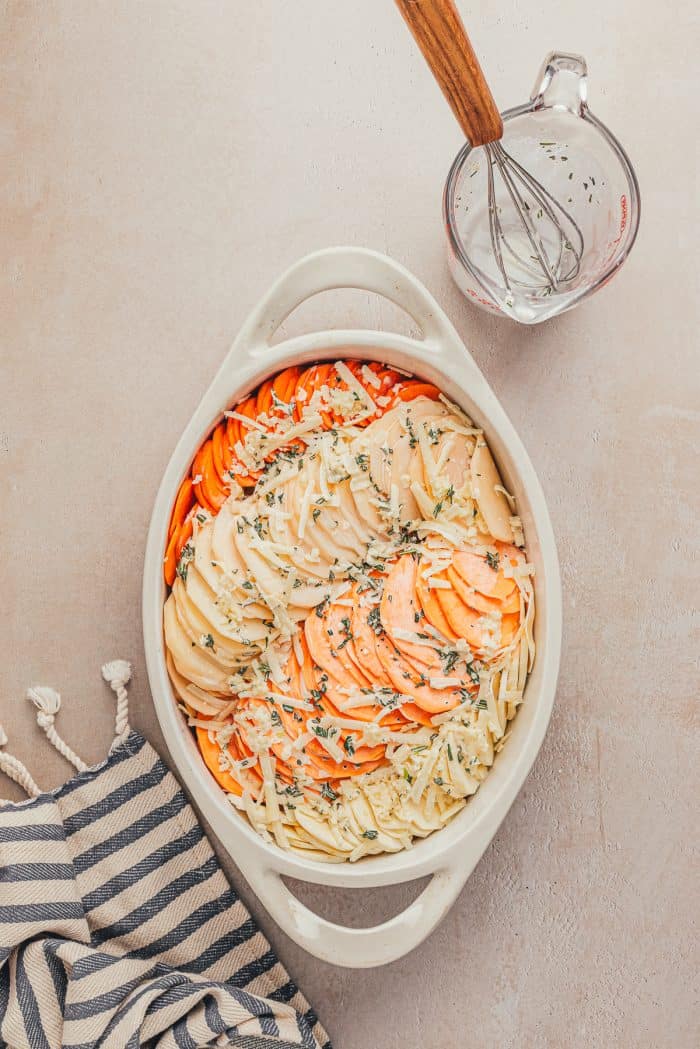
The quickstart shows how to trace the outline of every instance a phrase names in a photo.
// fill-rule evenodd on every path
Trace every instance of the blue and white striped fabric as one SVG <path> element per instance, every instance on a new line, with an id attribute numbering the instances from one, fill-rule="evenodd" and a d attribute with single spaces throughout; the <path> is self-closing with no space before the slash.
<path id="1" fill-rule="evenodd" d="M 196 1049 L 201 1046 L 234 1046 L 243 1049 L 330 1049 L 330 1042 L 311 1007 L 290 978 L 225 877 L 177 781 L 143 737 L 127 728 L 103 765 L 83 771 L 53 793 L 43 793 L 23 803 L 0 803 L 0 1044 L 15 1049 L 135 1049 L 146 1046 L 161 1049 Z"/>

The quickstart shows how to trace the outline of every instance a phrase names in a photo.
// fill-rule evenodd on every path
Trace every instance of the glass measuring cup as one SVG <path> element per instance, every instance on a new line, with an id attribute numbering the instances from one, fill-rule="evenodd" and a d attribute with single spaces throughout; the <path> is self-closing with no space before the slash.
<path id="1" fill-rule="evenodd" d="M 580 268 L 575 277 L 557 289 L 505 287 L 492 248 L 488 208 L 488 159 L 483 149 L 466 144 L 457 156 L 448 175 L 443 198 L 443 213 L 448 243 L 448 262 L 457 285 L 476 305 L 526 324 L 535 324 L 570 309 L 608 282 L 625 260 L 636 238 L 640 215 L 639 187 L 632 165 L 618 140 L 590 111 L 587 104 L 587 67 L 583 57 L 553 51 L 545 60 L 530 101 L 503 114 L 503 144 L 508 153 L 534 175 L 571 216 L 583 235 L 584 247 Z M 506 200 L 502 219 L 507 230 L 508 220 Z M 538 214 L 530 216 L 536 225 Z"/>

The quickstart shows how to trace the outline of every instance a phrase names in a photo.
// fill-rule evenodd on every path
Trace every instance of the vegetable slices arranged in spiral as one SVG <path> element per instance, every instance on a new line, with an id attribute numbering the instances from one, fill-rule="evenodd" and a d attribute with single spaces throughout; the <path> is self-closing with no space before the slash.
<path id="1" fill-rule="evenodd" d="M 163 612 L 167 662 L 174 691 L 195 733 L 202 757 L 221 788 L 263 837 L 316 860 L 353 861 L 366 854 L 397 851 L 448 823 L 485 778 L 520 702 L 534 656 L 532 567 L 527 563 L 520 522 L 480 429 L 434 386 L 380 363 L 349 360 L 286 368 L 226 413 L 197 453 L 173 505 L 163 566 L 169 592 Z"/>

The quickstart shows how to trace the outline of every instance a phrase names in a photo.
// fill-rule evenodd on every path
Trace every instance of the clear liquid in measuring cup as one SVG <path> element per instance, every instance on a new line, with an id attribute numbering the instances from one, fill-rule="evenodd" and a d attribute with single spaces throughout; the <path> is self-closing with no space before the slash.
<path id="1" fill-rule="evenodd" d="M 556 289 L 550 287 L 535 256 L 524 225 L 502 182 L 495 197 L 503 230 L 503 257 L 509 279 L 507 287 L 495 257 L 489 222 L 488 181 L 489 157 L 483 148 L 465 148 L 455 162 L 446 186 L 445 205 L 452 273 L 461 289 L 480 305 L 529 325 L 568 309 L 609 277 L 630 233 L 630 207 L 638 205 L 632 197 L 629 175 L 610 143 L 611 136 L 589 113 L 585 118 L 564 107 L 549 107 L 536 111 L 523 107 L 504 114 L 503 146 L 515 161 L 522 165 L 569 214 L 581 231 L 584 244 L 580 267 L 565 242 L 561 257 L 557 258 L 558 236 L 545 212 L 533 207 L 528 213 L 550 259 L 555 260 Z"/>

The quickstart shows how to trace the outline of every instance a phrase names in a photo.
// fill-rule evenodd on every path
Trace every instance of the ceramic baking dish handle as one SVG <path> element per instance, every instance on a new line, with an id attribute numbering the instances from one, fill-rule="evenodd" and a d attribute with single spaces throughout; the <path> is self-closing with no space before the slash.
<path id="1" fill-rule="evenodd" d="M 426 348 L 437 348 L 450 326 L 437 303 L 418 280 L 405 268 L 390 258 L 372 250 L 355 247 L 336 247 L 318 251 L 303 258 L 282 274 L 247 319 L 233 347 L 234 354 L 239 357 L 242 351 L 257 358 L 268 349 L 273 336 L 286 317 L 297 307 L 316 294 L 330 290 L 344 288 L 361 289 L 385 297 L 407 312 L 421 329 Z"/>
<path id="2" fill-rule="evenodd" d="M 339 966 L 351 968 L 367 968 L 379 966 L 395 961 L 419 945 L 438 924 L 450 908 L 464 885 L 466 877 L 464 872 L 446 868 L 434 873 L 429 884 L 405 910 L 381 924 L 370 928 L 351 928 L 338 925 L 316 914 L 299 901 L 286 886 L 276 872 L 268 869 L 255 885 L 255 890 L 272 917 L 294 942 L 319 959 Z"/>

